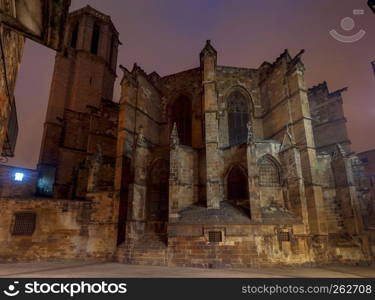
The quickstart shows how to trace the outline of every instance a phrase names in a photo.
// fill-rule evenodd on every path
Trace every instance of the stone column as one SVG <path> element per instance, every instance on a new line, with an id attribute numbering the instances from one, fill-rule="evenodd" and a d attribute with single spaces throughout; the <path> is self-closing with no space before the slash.
<path id="1" fill-rule="evenodd" d="M 261 207 L 260 199 L 259 180 L 259 176 L 257 170 L 257 165 L 255 149 L 256 145 L 253 141 L 248 141 L 247 152 L 248 177 L 249 192 L 250 210 L 250 215 L 252 220 L 256 222 L 262 222 Z"/>
<path id="2" fill-rule="evenodd" d="M 121 83 L 121 98 L 119 104 L 119 116 L 117 138 L 116 162 L 115 177 L 115 189 L 118 193 L 121 189 L 121 187 L 123 172 L 123 167 L 126 155 L 126 128 L 125 123 L 126 125 L 128 111 L 127 108 L 127 103 L 133 103 L 137 96 L 138 87 L 136 79 L 133 76 L 126 68 L 120 66 L 124 72 L 124 76 Z"/>
<path id="3" fill-rule="evenodd" d="M 343 218 L 345 228 L 347 233 L 354 235 L 362 234 L 364 226 L 358 197 L 358 193 L 356 183 L 353 167 L 358 159 L 354 156 L 349 156 L 343 151 L 341 147 L 339 147 L 335 154 L 332 161 L 332 166 L 336 187 L 336 197 L 341 205 L 341 211 Z"/>
<path id="4" fill-rule="evenodd" d="M 289 98 L 287 103 L 290 123 L 292 124 L 291 129 L 291 134 L 300 150 L 301 164 L 302 173 L 304 181 L 304 185 L 308 212 L 308 222 L 311 233 L 323 235 L 327 235 L 327 231 L 326 216 L 323 205 L 323 192 L 319 181 L 317 169 L 317 158 L 309 106 L 304 77 L 304 66 L 300 59 L 300 54 L 289 62 L 285 80 L 285 87 Z"/>
<path id="5" fill-rule="evenodd" d="M 178 218 L 179 200 L 179 195 L 178 190 L 179 192 L 178 175 L 178 164 L 179 140 L 176 122 L 173 126 L 173 128 L 170 139 L 170 166 L 169 189 L 169 221 L 171 221 Z"/>
<path id="6" fill-rule="evenodd" d="M 116 197 L 114 212 L 118 215 L 119 210 L 120 200 L 123 178 L 125 170 L 124 170 L 126 158 L 126 139 L 127 137 L 126 124 L 129 112 L 127 103 L 134 103 L 137 96 L 138 85 L 136 80 L 132 73 L 125 68 L 121 67 L 124 73 L 124 76 L 121 83 L 121 98 L 119 104 L 119 116 L 117 138 L 116 163 L 115 174 L 114 186 L 115 190 L 114 197 Z M 131 202 L 133 197 L 133 185 L 129 185 L 129 191 L 128 200 Z M 130 221 L 127 226 L 127 231 L 128 233 L 132 231 L 133 226 Z M 132 214 L 128 209 L 127 221 L 132 219 Z M 129 202 L 129 209 L 131 204 Z"/>
<path id="7" fill-rule="evenodd" d="M 92 35 L 93 31 L 94 20 L 90 15 L 86 14 L 82 17 L 82 18 L 80 22 L 80 29 L 78 41 L 79 49 L 84 50 L 90 52 L 91 48 Z"/>
<path id="8" fill-rule="evenodd" d="M 142 126 L 138 130 L 137 138 L 135 142 L 134 156 L 133 160 L 134 164 L 134 183 L 129 186 L 131 193 L 129 208 L 130 208 L 128 217 L 130 226 L 129 230 L 129 234 L 133 236 L 136 235 L 143 234 L 144 232 L 145 211 L 146 207 L 147 187 L 146 181 L 147 179 L 147 160 L 149 151 L 144 141 L 143 130 Z"/>
<path id="9" fill-rule="evenodd" d="M 109 24 L 102 24 L 100 28 L 99 50 L 98 52 L 100 57 L 101 57 L 108 62 L 109 60 L 109 55 L 111 51 L 110 47 L 111 45 L 111 32 Z"/>
<path id="10" fill-rule="evenodd" d="M 93 192 L 97 191 L 98 185 L 97 187 L 100 174 L 100 169 L 103 162 L 102 152 L 101 147 L 98 143 L 97 145 L 97 151 L 91 158 L 89 164 L 89 171 L 88 178 L 87 191 L 89 192 Z"/>
<path id="11" fill-rule="evenodd" d="M 218 106 L 216 84 L 216 78 L 217 53 L 208 40 L 206 44 L 200 55 L 203 90 L 203 103 L 205 118 L 205 137 L 206 159 L 206 185 L 207 205 L 208 209 L 216 209 L 220 208 L 220 203 L 223 199 L 223 194 L 221 186 L 221 180 L 220 176 L 222 167 L 220 159 L 220 151 L 218 147 L 219 137 L 218 114 Z"/>
<path id="12" fill-rule="evenodd" d="M 305 233 L 309 232 L 308 205 L 307 204 L 305 190 L 304 181 L 302 173 L 301 160 L 300 153 L 292 137 L 288 125 L 286 131 L 282 144 L 281 144 L 279 155 L 283 165 L 283 171 L 282 178 L 284 185 L 285 183 L 286 194 L 285 196 L 288 203 L 288 209 L 289 209 L 302 218 L 304 226 Z"/>

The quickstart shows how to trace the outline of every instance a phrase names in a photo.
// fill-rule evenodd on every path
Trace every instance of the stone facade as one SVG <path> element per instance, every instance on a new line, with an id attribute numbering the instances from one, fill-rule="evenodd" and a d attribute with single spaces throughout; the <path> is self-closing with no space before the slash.
<path id="1" fill-rule="evenodd" d="M 2 216 L 0 223 L 0 258 L 1 262 L 16 261 L 26 261 L 72 259 L 88 260 L 92 259 L 99 260 L 110 260 L 114 253 L 116 237 L 116 226 L 114 225 L 111 207 L 112 195 L 100 198 L 104 206 L 96 206 L 94 201 L 80 200 L 70 201 L 72 200 L 37 198 L 1 198 L 0 205 Z M 17 234 L 15 230 L 17 222 L 17 214 L 35 214 L 35 229 L 29 234 Z M 21 226 L 25 227 L 25 222 Z"/>
<path id="2" fill-rule="evenodd" d="M 324 82 L 308 90 L 309 103 L 311 114 L 313 121 L 314 138 L 317 150 L 320 153 L 324 152 L 331 154 L 335 151 L 337 144 L 340 144 L 346 152 L 351 153 L 351 143 L 349 139 L 346 124 L 347 121 L 344 115 L 342 93 L 348 90 L 345 88 L 332 92 L 329 91 L 327 83 Z"/>
<path id="3" fill-rule="evenodd" d="M 1 72 L 0 81 L 0 158 L 3 156 L 13 156 L 14 153 L 15 141 L 17 137 L 18 128 L 14 93 L 16 80 L 23 52 L 25 39 L 22 35 L 1 24 L 0 27 L 1 44 L 0 55 L 0 68 Z M 6 14 L 10 16 L 15 16 L 15 0 L 2 0 L 0 3 L 0 9 Z"/>
<path id="4" fill-rule="evenodd" d="M 296 264 L 342 262 L 368 262 L 371 258 L 367 234 L 364 228 L 361 195 L 367 191 L 361 187 L 358 158 L 351 154 L 342 108 L 341 90 L 330 94 L 326 84 L 307 90 L 304 80 L 304 66 L 301 60 L 302 52 L 292 58 L 286 50 L 274 63 L 265 62 L 257 69 L 218 66 L 216 51 L 208 41 L 200 55 L 200 67 L 161 78 L 157 73 L 146 74 L 137 64 L 131 71 L 124 68 L 120 106 L 117 165 L 115 187 L 118 194 L 128 194 L 120 199 L 128 210 L 121 215 L 127 217 L 124 242 L 118 247 L 117 258 L 123 262 L 209 267 L 235 267 L 274 264 Z M 169 181 L 158 182 L 158 190 L 152 183 L 155 175 L 154 168 L 158 170 L 158 177 L 168 177 Z M 321 117 L 329 105 L 331 113 L 328 119 Z M 159 207 L 159 215 L 155 223 L 155 208 Z M 332 135 L 336 130 L 343 134 L 337 137 Z M 168 202 L 168 217 L 164 210 Z M 124 174 L 132 174 L 123 181 Z"/>
<path id="5" fill-rule="evenodd" d="M 257 69 L 221 66 L 217 64 L 218 53 L 208 40 L 199 56 L 199 67 L 163 77 L 155 72 L 148 74 L 135 64 L 131 71 L 122 66 L 121 98 L 118 104 L 111 101 L 115 74 L 118 40 L 118 34 L 109 18 L 91 8 L 87 7 L 70 14 L 64 51 L 57 55 L 40 159 L 36 196 L 12 198 L 8 195 L 0 199 L 7 217 L 2 220 L 0 236 L 7 241 L 7 247 L 23 251 L 0 250 L 0 260 L 36 259 L 35 252 L 41 252 L 40 258 L 115 259 L 124 263 L 203 267 L 247 267 L 265 265 L 293 265 L 333 263 L 368 263 L 372 261 L 372 241 L 366 204 L 373 202 L 365 181 L 363 166 L 357 156 L 350 152 L 342 110 L 341 91 L 329 93 L 326 84 L 308 90 L 305 85 L 302 52 L 293 57 L 286 49 L 273 63 L 265 62 Z M 32 234 L 21 236 L 17 234 L 17 217 L 35 221 Z M 332 113 L 328 119 L 321 117 L 327 106 Z M 336 130 L 342 133 L 337 139 L 330 134 Z"/>

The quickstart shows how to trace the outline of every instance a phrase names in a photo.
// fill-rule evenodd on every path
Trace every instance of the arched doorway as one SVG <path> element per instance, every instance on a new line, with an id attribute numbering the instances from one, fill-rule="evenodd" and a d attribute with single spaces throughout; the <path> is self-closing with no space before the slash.
<path id="1" fill-rule="evenodd" d="M 180 143 L 180 144 L 190 146 L 192 145 L 192 104 L 190 99 L 185 96 L 181 96 L 172 103 L 169 108 L 169 118 L 170 130 L 172 130 L 174 122 L 175 124 L 176 122 Z"/>
<path id="2" fill-rule="evenodd" d="M 249 191 L 248 178 L 244 170 L 239 166 L 234 166 L 230 171 L 227 177 L 227 198 L 229 202 L 237 206 L 245 208 L 248 212 L 250 208 L 249 197 Z"/>
<path id="3" fill-rule="evenodd" d="M 162 235 L 166 234 L 166 226 L 168 219 L 169 190 L 169 165 L 168 161 L 160 159 L 155 162 L 152 166 L 148 177 L 147 188 L 146 216 L 146 233 L 151 234 L 155 234 Z"/>

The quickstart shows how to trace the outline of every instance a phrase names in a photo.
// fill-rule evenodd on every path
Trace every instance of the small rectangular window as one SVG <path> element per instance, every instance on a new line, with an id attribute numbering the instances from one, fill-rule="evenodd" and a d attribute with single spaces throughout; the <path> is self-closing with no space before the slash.
<path id="1" fill-rule="evenodd" d="M 222 232 L 220 231 L 209 231 L 208 234 L 208 238 L 210 243 L 218 243 L 222 242 Z"/>
<path id="2" fill-rule="evenodd" d="M 25 235 L 30 236 L 34 233 L 36 221 L 36 214 L 32 212 L 24 212 L 20 213 L 16 213 L 15 216 L 15 220 L 12 232 L 12 235 Z"/>

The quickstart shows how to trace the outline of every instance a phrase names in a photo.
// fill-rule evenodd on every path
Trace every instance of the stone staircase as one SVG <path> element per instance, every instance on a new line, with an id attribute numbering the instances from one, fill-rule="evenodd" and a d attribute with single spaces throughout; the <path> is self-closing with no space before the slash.
<path id="1" fill-rule="evenodd" d="M 167 265 L 167 250 L 168 248 L 166 243 L 161 236 L 154 236 L 146 235 L 141 238 L 135 241 L 130 242 L 120 245 L 117 251 L 117 260 L 120 262 L 130 264 L 148 265 L 155 266 L 163 266 Z"/>

